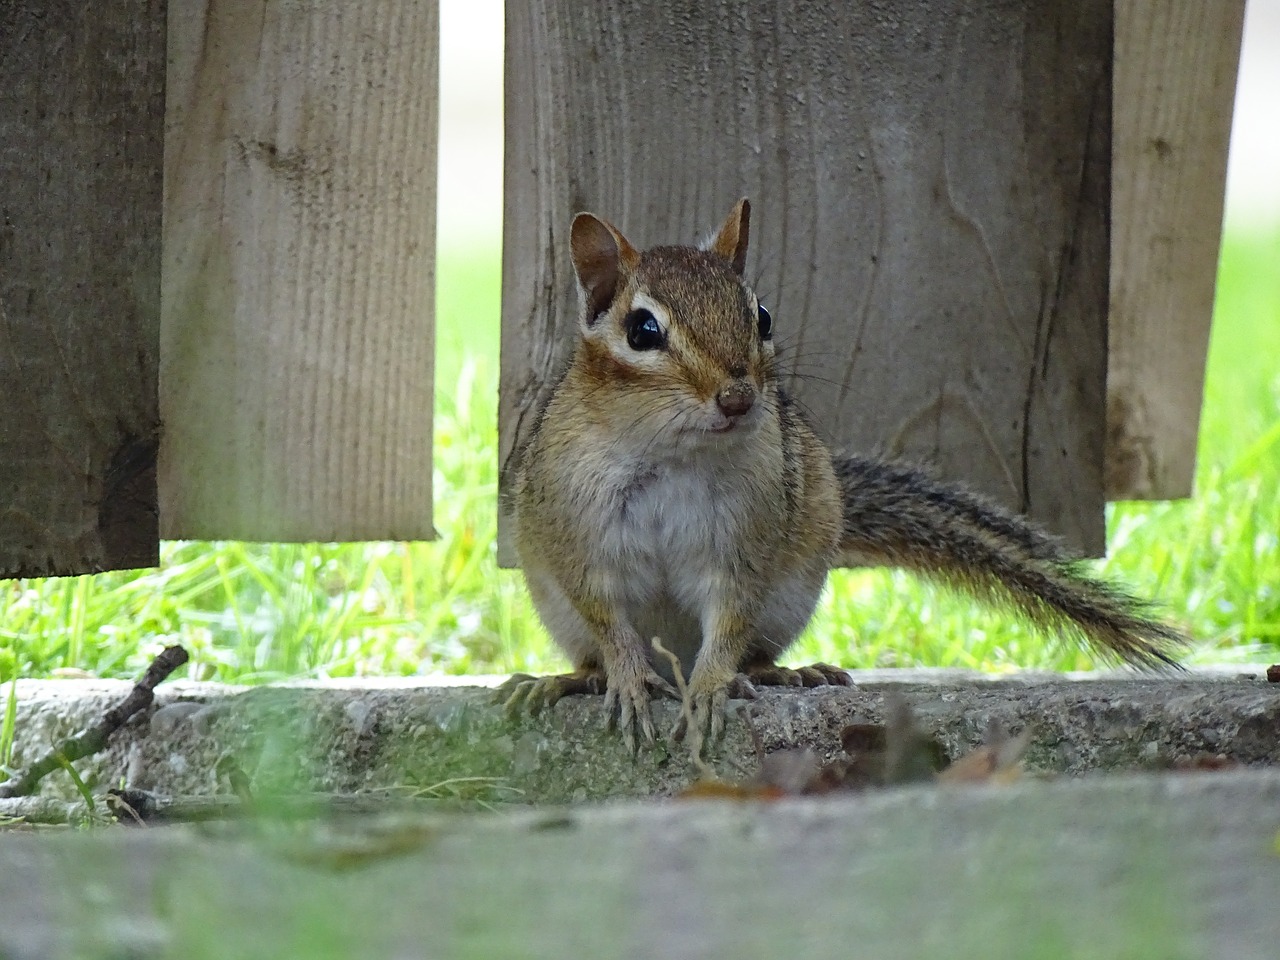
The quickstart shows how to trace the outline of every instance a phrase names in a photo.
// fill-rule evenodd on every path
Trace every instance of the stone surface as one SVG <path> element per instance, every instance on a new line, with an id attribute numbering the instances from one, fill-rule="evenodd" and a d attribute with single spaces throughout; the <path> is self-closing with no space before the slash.
<path id="1" fill-rule="evenodd" d="M 1114 960 L 1274 960 L 1280 940 L 1280 771 L 1260 770 L 1226 773 L 1121 775 L 967 788 L 922 787 L 774 803 L 656 802 L 305 827 L 265 822 L 222 829 L 164 828 L 5 835 L 0 846 L 0 956 L 7 958 L 410 958 L 812 957 L 974 960 L 1033 957 Z"/>
<path id="2" fill-rule="evenodd" d="M 1086 776 L 1026 777 L 1011 786 L 921 786 L 765 802 L 633 800 L 475 814 L 403 813 L 287 820 L 267 801 L 258 820 L 187 827 L 38 832 L 15 827 L 0 837 L 0 958 L 155 958 L 645 957 L 1091 958 L 1271 960 L 1280 933 L 1280 689 L 1255 670 L 1229 670 L 1173 678 L 1020 676 L 1001 680 L 943 671 L 857 673 L 854 688 L 771 691 L 745 709 L 766 750 L 803 744 L 834 757 L 845 724 L 881 720 L 887 697 L 900 696 L 953 757 L 973 747 L 994 719 L 1014 731 L 1034 724 L 1028 767 Z M 174 795 L 225 796 L 233 770 L 246 774 L 259 801 L 280 793 L 418 787 L 426 796 L 531 803 L 672 793 L 694 776 L 684 751 L 661 744 L 633 761 L 604 729 L 600 698 L 571 698 L 539 718 L 509 718 L 493 703 L 491 686 L 377 681 L 248 689 L 178 683 L 161 685 L 156 706 L 130 723 L 104 753 L 77 765 L 98 790 L 123 783 Z M 16 766 L 89 723 L 128 692 L 126 682 L 20 682 Z M 715 764 L 728 777 L 755 769 L 757 762 L 743 716 L 735 716 Z M 1244 766 L 1200 774 L 1154 771 L 1205 754 L 1228 756 Z M 61 771 L 29 802 L 53 807 L 75 792 Z M 662 725 L 674 722 L 673 705 L 657 709 Z"/>
<path id="3" fill-rule="evenodd" d="M 486 686 L 378 680 L 247 688 L 176 682 L 159 687 L 156 707 L 119 731 L 106 752 L 76 764 L 83 778 L 100 788 L 122 784 L 170 795 L 227 795 L 229 771 L 246 773 L 256 793 L 415 788 L 446 796 L 531 804 L 673 794 L 694 777 L 685 749 L 664 740 L 633 760 L 605 727 L 600 697 L 569 697 L 539 717 L 508 718 Z M 839 733 L 846 724 L 881 721 L 887 696 L 897 694 L 910 704 L 922 729 L 938 738 L 953 759 L 979 743 L 992 720 L 1014 733 L 1031 724 L 1035 731 L 1025 762 L 1030 769 L 1077 774 L 1095 770 L 1161 769 L 1208 753 L 1259 766 L 1280 763 L 1280 685 L 1267 683 L 1260 670 L 1248 668 L 1155 678 L 1129 675 L 1077 678 L 1028 674 L 999 679 L 947 671 L 882 671 L 855 675 L 855 687 L 766 691 L 759 701 L 731 705 L 731 711 L 744 710 L 767 752 L 790 746 L 811 746 L 824 759 L 840 755 Z M 28 681 L 20 683 L 14 766 L 20 769 L 58 740 L 79 730 L 127 693 L 128 683 L 97 681 Z M 719 774 L 733 779 L 757 768 L 756 754 L 743 715 L 734 713 L 728 734 L 711 758 Z M 69 777 L 57 771 L 41 787 L 47 796 L 75 797 Z M 654 710 L 661 730 L 671 729 L 676 705 L 662 702 Z"/>

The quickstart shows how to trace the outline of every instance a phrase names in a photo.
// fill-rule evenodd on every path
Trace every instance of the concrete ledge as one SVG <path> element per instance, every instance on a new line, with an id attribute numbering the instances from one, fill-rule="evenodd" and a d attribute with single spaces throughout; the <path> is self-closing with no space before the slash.
<path id="1" fill-rule="evenodd" d="M 911 788 L 772 803 L 678 802 L 612 805 L 489 816 L 455 816 L 280 828 L 264 822 L 221 830 L 174 828 L 6 835 L 0 847 L 0 956 L 15 960 L 55 957 L 401 958 L 406 957 L 803 957 L 978 960 L 1006 957 L 1274 960 L 1280 938 L 1279 771 L 1134 775 L 1020 783 L 1012 787 Z"/>
<path id="2" fill-rule="evenodd" d="M 529 804 L 671 794 L 694 776 L 682 747 L 661 743 L 633 760 L 605 729 L 600 697 L 568 698 L 542 717 L 511 720 L 492 703 L 489 686 L 378 680 L 245 689 L 209 684 L 175 683 L 159 687 L 156 707 L 121 730 L 108 750 L 77 765 L 86 779 L 101 786 L 127 785 L 170 795 L 226 795 L 228 769 L 244 771 L 256 792 L 354 792 L 380 788 L 450 784 L 454 794 Z M 1223 754 L 1245 765 L 1280 764 L 1280 685 L 1266 683 L 1260 669 L 1235 669 L 1176 677 L 1027 675 L 1001 679 L 936 671 L 882 671 L 855 675 L 856 687 L 771 691 L 745 707 L 767 750 L 806 744 L 828 759 L 840 754 L 839 733 L 846 724 L 880 722 L 887 693 L 910 702 L 921 728 L 936 735 L 953 758 L 978 744 L 992 719 L 1014 732 L 1031 723 L 1036 732 L 1025 762 L 1030 769 L 1076 774 L 1094 770 L 1160 769 L 1202 754 Z M 96 681 L 20 681 L 15 766 L 20 768 L 59 739 L 76 732 L 126 694 L 129 683 Z M 756 768 L 756 759 L 744 721 L 736 717 L 713 763 L 728 778 Z M 69 779 L 59 771 L 43 781 L 46 796 L 74 797 Z M 661 729 L 670 729 L 676 718 L 675 704 L 662 703 L 654 710 Z"/>

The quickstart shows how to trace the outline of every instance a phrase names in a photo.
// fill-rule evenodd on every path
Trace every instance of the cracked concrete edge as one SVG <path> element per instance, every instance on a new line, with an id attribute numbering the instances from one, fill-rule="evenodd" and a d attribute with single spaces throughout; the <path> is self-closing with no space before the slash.
<path id="1" fill-rule="evenodd" d="M 542 716 L 511 718 L 493 703 L 490 685 L 377 680 L 290 684 L 253 688 L 182 682 L 161 685 L 155 706 L 118 733 L 106 751 L 77 764 L 83 778 L 100 789 L 121 784 L 169 795 L 207 796 L 229 792 L 225 774 L 232 765 L 245 773 L 258 793 L 355 792 L 394 787 L 449 798 L 539 804 L 672 794 L 696 777 L 685 750 L 664 740 L 632 759 L 606 727 L 599 697 L 568 697 Z M 1030 769 L 1076 774 L 1093 770 L 1158 769 L 1203 754 L 1224 755 L 1246 765 L 1280 764 L 1280 685 L 1266 683 L 1259 671 L 1236 667 L 1161 678 L 1132 675 L 980 677 L 925 671 L 855 673 L 854 687 L 766 691 L 758 702 L 732 704 L 729 733 L 710 759 L 720 775 L 734 780 L 758 767 L 743 710 L 768 751 L 808 745 L 826 760 L 840 755 L 839 732 L 849 724 L 881 722 L 886 695 L 897 694 L 910 704 L 922 729 L 936 736 L 952 759 L 979 744 L 992 721 L 1015 733 L 1031 723 L 1036 731 L 1025 762 Z M 20 768 L 50 745 L 84 727 L 127 693 L 129 683 L 102 681 L 19 681 L 14 767 Z M 72 799 L 76 794 L 66 775 L 58 771 L 42 784 L 42 795 Z M 676 705 L 662 702 L 653 708 L 659 729 L 668 731 L 676 720 Z"/>

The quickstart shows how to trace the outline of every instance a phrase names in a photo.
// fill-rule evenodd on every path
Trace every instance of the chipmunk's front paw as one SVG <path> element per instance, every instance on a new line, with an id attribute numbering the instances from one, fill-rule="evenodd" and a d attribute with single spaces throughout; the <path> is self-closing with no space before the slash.
<path id="1" fill-rule="evenodd" d="M 748 677 L 737 672 L 719 676 L 695 669 L 687 694 L 688 706 L 681 716 L 672 732 L 673 739 L 680 741 L 688 738 L 691 749 L 696 755 L 701 755 L 702 745 L 708 738 L 713 741 L 724 737 L 728 699 L 756 700 L 758 693 Z"/>
<path id="2" fill-rule="evenodd" d="M 514 716 L 525 710 L 534 717 L 543 709 L 551 707 L 561 698 L 568 695 L 601 694 L 605 691 L 606 680 L 602 669 L 587 667 L 565 674 L 537 677 L 525 674 L 515 674 L 495 690 L 494 701 L 503 705 L 508 715 Z"/>
<path id="3" fill-rule="evenodd" d="M 610 672 L 605 698 L 605 707 L 609 717 L 608 728 L 621 730 L 627 749 L 634 755 L 637 751 L 637 732 L 647 745 L 656 741 L 656 733 L 651 716 L 650 705 L 653 693 L 679 699 L 678 691 L 645 662 L 622 664 Z"/>
<path id="4" fill-rule="evenodd" d="M 790 668 L 778 665 L 769 660 L 747 665 L 745 671 L 750 680 L 756 684 L 766 686 L 792 686 L 813 687 L 830 685 L 835 686 L 851 686 L 852 680 L 848 671 L 821 662 L 798 668 Z"/>

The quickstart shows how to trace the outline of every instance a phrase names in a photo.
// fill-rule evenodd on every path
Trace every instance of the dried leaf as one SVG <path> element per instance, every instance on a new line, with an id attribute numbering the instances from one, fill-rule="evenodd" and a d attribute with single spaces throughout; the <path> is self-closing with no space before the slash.
<path id="1" fill-rule="evenodd" d="M 769 801 L 779 799 L 787 794 L 783 791 L 770 785 L 751 782 L 733 783 L 716 779 L 703 778 L 696 781 L 676 795 L 677 800 L 730 800 L 742 802 L 765 800 Z"/>
<path id="2" fill-rule="evenodd" d="M 939 781 L 945 783 L 991 783 L 1006 784 L 1018 779 L 1021 773 L 1020 761 L 1031 741 L 1031 727 L 1026 728 L 1017 737 L 1011 737 L 998 721 L 992 721 L 985 735 L 983 744 L 959 758 L 938 776 Z"/>
<path id="3" fill-rule="evenodd" d="M 1193 756 L 1182 758 L 1174 762 L 1173 769 L 1180 772 L 1197 772 L 1216 771 L 1233 769 L 1239 766 L 1238 762 L 1224 754 L 1199 753 Z"/>

